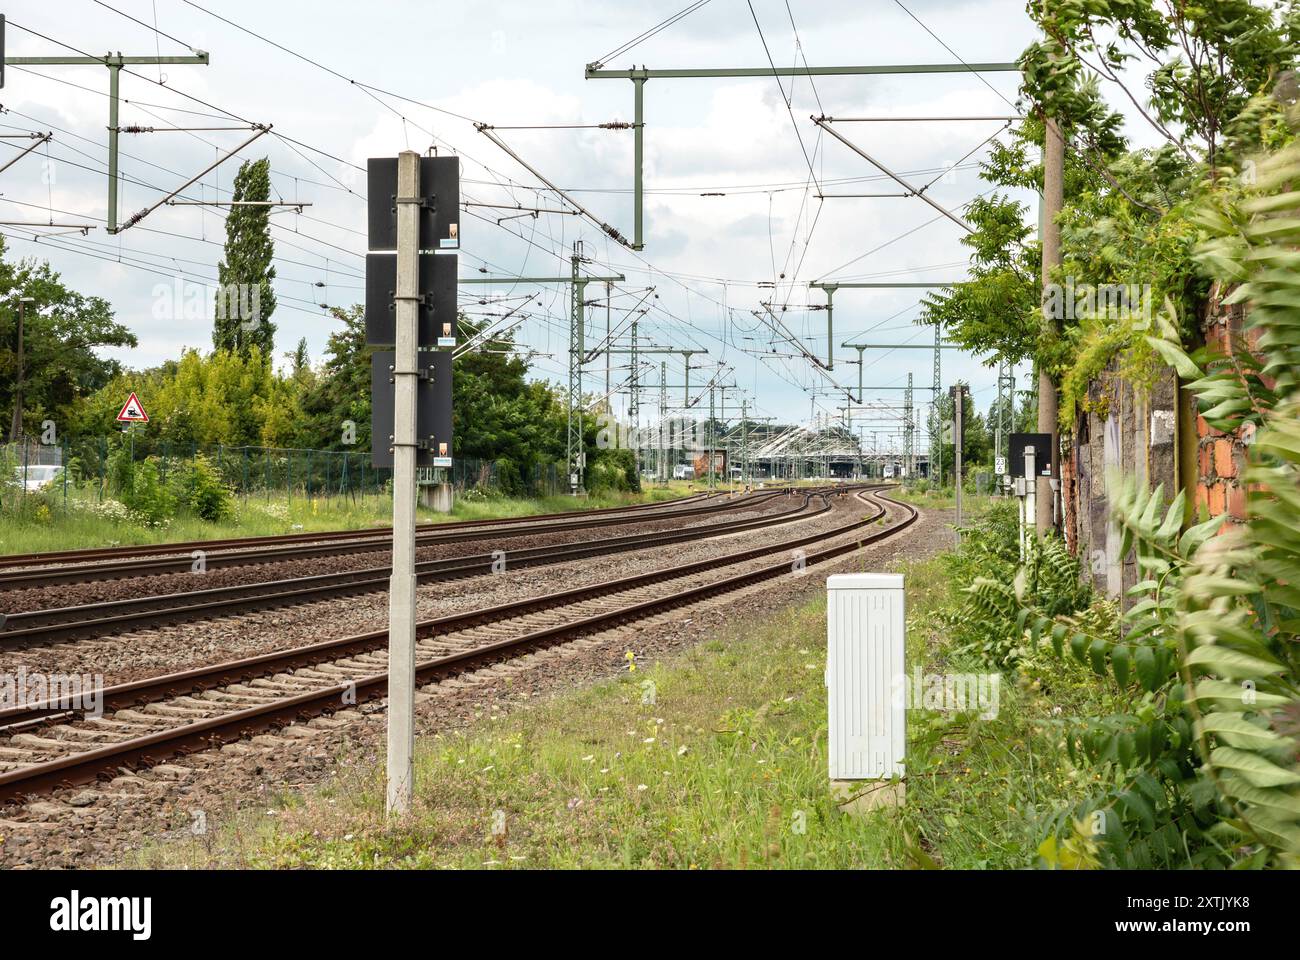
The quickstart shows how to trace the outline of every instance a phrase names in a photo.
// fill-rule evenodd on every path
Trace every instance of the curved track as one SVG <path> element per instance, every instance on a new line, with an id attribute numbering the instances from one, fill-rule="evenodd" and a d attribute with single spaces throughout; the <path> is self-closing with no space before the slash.
<path id="1" fill-rule="evenodd" d="M 10 614 L 0 635 L 0 650 L 95 636 L 169 623 L 183 622 L 387 590 L 392 567 L 378 566 L 363 569 L 63 607 Z M 809 511 L 810 495 L 804 495 L 801 503 L 771 516 L 698 525 L 666 531 L 591 539 L 565 544 L 513 550 L 503 559 L 499 553 L 421 561 L 415 565 L 417 582 L 433 582 L 504 571 L 495 565 L 505 559 L 509 569 L 544 565 L 726 535 L 815 517 L 829 510 L 829 505 Z"/>
<path id="2" fill-rule="evenodd" d="M 382 527 L 318 532 L 189 541 L 5 555 L 0 556 L 0 569 L 64 564 L 85 561 L 121 559 L 142 556 L 187 554 L 194 549 L 239 549 L 284 544 L 325 542 L 339 540 L 372 538 L 387 539 L 389 529 Z M 463 530 L 486 526 L 505 526 L 551 520 L 569 519 L 579 516 L 596 517 L 676 506 L 716 498 L 722 494 L 699 493 L 676 499 L 582 511 L 578 510 L 511 518 L 452 521 L 417 525 L 417 531 Z"/>
<path id="3" fill-rule="evenodd" d="M 60 786 L 87 782 L 126 766 L 153 765 L 178 754 L 207 748 L 387 694 L 387 675 L 383 670 L 387 631 L 376 631 L 103 689 L 104 709 L 115 711 L 111 717 L 83 717 L 49 702 L 0 711 L 0 726 L 9 738 L 0 742 L 0 800 L 12 800 Z M 789 559 L 755 565 L 755 561 L 856 533 L 856 538 L 802 554 L 804 566 L 827 562 L 903 531 L 918 518 L 915 508 L 865 492 L 856 495 L 874 508 L 871 514 L 822 532 L 715 558 L 419 623 L 416 682 L 422 684 L 583 635 L 593 633 L 791 573 Z M 885 515 L 889 507 L 900 511 L 904 519 L 872 534 L 862 532 Z"/>
<path id="4" fill-rule="evenodd" d="M 473 520 L 474 527 L 449 529 L 439 524 L 416 534 L 416 548 L 446 543 L 490 539 L 504 535 L 522 536 L 698 516 L 747 507 L 783 494 L 783 490 L 771 490 L 734 498 L 716 497 L 699 506 L 593 517 L 571 514 L 557 514 L 540 521 L 528 517 L 526 522 L 493 520 L 488 525 Z M 50 567 L 0 571 L 0 589 L 38 589 L 61 584 L 190 572 L 194 561 L 191 554 L 177 556 L 173 545 L 166 557 L 156 559 L 144 558 L 85 563 L 81 562 Z M 324 543 L 314 534 L 305 542 L 264 550 L 260 544 L 225 552 L 207 547 L 201 548 L 206 569 L 272 564 L 305 559 L 384 551 L 391 545 L 391 535 L 386 531 L 379 536 L 355 534 Z"/>

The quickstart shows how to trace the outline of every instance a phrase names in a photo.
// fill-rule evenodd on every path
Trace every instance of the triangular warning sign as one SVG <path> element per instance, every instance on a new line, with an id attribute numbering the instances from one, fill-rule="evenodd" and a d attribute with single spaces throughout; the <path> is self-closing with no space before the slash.
<path id="1" fill-rule="evenodd" d="M 133 391 L 115 419 L 119 422 L 149 422 L 149 419 L 135 393 Z"/>

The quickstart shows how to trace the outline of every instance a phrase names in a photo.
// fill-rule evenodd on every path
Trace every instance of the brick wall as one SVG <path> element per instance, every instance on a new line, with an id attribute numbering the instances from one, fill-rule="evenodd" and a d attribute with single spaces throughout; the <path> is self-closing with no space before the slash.
<path id="1" fill-rule="evenodd" d="M 1079 553 L 1096 589 L 1118 598 L 1139 579 L 1133 556 L 1119 556 L 1119 532 L 1111 523 L 1106 473 L 1113 468 L 1140 479 L 1150 490 L 1163 483 L 1166 501 L 1171 501 L 1183 487 L 1191 488 L 1195 513 L 1228 514 L 1233 522 L 1245 522 L 1247 488 L 1243 479 L 1252 428 L 1226 433 L 1211 427 L 1197 411 L 1194 399 L 1180 389 L 1173 371 L 1165 369 L 1151 390 L 1140 389 L 1120 379 L 1114 362 L 1089 387 L 1088 402 L 1091 412 L 1080 412 L 1062 471 L 1067 541 Z M 1243 331 L 1244 307 L 1222 304 L 1226 291 L 1214 290 L 1202 324 L 1206 343 L 1214 354 L 1227 357 L 1257 348 L 1257 334 Z M 1189 448 L 1194 418 L 1195 456 L 1180 456 L 1180 446 Z"/>
<path id="2" fill-rule="evenodd" d="M 1120 378 L 1115 361 L 1088 388 L 1088 412 L 1081 412 L 1076 421 L 1067 462 L 1063 466 L 1064 495 L 1072 500 L 1073 509 L 1066 509 L 1067 539 L 1079 553 L 1096 589 L 1117 597 L 1140 579 L 1133 555 L 1120 556 L 1120 533 L 1110 520 L 1110 498 L 1106 482 L 1108 472 L 1115 469 L 1138 478 L 1151 489 L 1162 483 L 1171 500 L 1178 488 L 1177 426 L 1177 383 L 1172 371 L 1164 371 L 1151 389 L 1138 388 Z"/>
<path id="3" fill-rule="evenodd" d="M 1251 438 L 1251 429 L 1226 433 L 1217 430 L 1198 415 L 1196 421 L 1198 475 L 1195 492 L 1195 502 L 1198 513 L 1203 506 L 1213 517 L 1227 512 L 1234 522 L 1243 522 L 1246 518 L 1246 487 L 1242 479 L 1246 457 L 1245 449 Z M 1254 349 L 1256 345 L 1256 332 L 1242 333 L 1244 311 L 1241 305 L 1224 306 L 1217 290 L 1207 313 L 1208 318 L 1204 329 L 1206 344 L 1214 353 L 1229 356 L 1242 349 Z"/>

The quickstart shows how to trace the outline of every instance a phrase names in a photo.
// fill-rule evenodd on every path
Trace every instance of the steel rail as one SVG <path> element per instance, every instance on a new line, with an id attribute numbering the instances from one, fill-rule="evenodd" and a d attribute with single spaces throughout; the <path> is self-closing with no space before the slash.
<path id="1" fill-rule="evenodd" d="M 190 553 L 193 549 L 225 549 L 290 543 L 378 537 L 387 538 L 390 528 L 378 526 L 367 528 L 219 539 L 180 541 L 158 544 L 125 545 L 114 547 L 80 549 L 0 556 L 0 568 L 66 563 L 98 559 L 117 559 L 140 556 Z M 700 493 L 670 500 L 586 510 L 575 510 L 508 518 L 494 518 L 418 524 L 417 531 L 456 530 L 496 525 L 505 526 L 581 516 L 600 516 L 618 513 L 676 507 L 680 505 L 716 498 L 722 494 Z"/>
<path id="2" fill-rule="evenodd" d="M 167 696 L 189 693 L 262 675 L 354 655 L 385 645 L 388 631 L 378 630 L 298 647 L 102 688 L 104 709 L 118 709 L 135 706 Z M 574 603 L 652 583 L 688 576 L 771 553 L 772 547 L 757 547 L 719 558 L 647 572 L 422 621 L 417 624 L 418 636 L 433 636 Z M 0 730 L 56 714 L 70 713 L 49 702 L 0 710 Z M 820 533 L 782 543 L 778 549 L 796 547 L 828 536 Z M 832 535 L 875 521 L 886 511 L 875 503 L 876 512 Z"/>
<path id="3" fill-rule="evenodd" d="M 364 569 L 80 605 L 10 614 L 0 635 L 0 650 L 87 637 L 178 622 L 192 622 L 213 617 L 387 590 L 391 573 L 389 565 Z M 584 540 L 576 543 L 514 550 L 507 555 L 510 568 L 538 566 L 719 536 L 816 517 L 830 508 L 807 513 L 808 497 L 803 504 L 768 517 L 691 526 L 681 529 Z M 417 582 L 432 582 L 493 573 L 498 553 L 422 561 L 416 564 Z"/>
<path id="4" fill-rule="evenodd" d="M 32 793 L 90 781 L 123 767 L 155 764 L 181 753 L 205 749 L 314 715 L 336 712 L 347 700 L 349 706 L 385 695 L 388 674 L 378 673 L 145 735 L 0 773 L 0 801 L 17 800 Z M 417 663 L 417 684 L 462 672 L 519 652 L 610 628 L 789 573 L 790 563 L 781 562 L 601 613 Z M 382 645 L 387 633 L 379 631 L 298 649 L 103 690 L 105 706 L 135 703 L 149 695 L 146 685 L 152 684 L 155 697 L 169 684 L 167 695 L 206 689 L 231 673 L 276 672 L 293 663 L 288 657 L 316 656 L 318 661 L 356 654 L 364 644 Z M 420 632 L 446 631 L 454 620 L 469 626 L 475 617 L 500 617 L 504 610 L 517 617 L 530 604 L 575 602 L 574 595 L 604 588 L 606 593 L 629 589 L 633 581 L 672 579 L 719 566 L 717 559 L 565 592 L 419 623 Z M 910 505 L 881 498 L 904 511 L 906 519 L 873 534 L 808 554 L 803 558 L 805 566 L 826 562 L 904 531 L 920 516 Z M 756 548 L 723 559 L 730 565 L 821 540 L 833 539 L 874 522 L 887 510 L 878 502 L 876 514 L 841 527 L 774 546 Z M 18 719 L 12 710 L 0 715 L 0 720 L 11 725 Z"/>
<path id="5" fill-rule="evenodd" d="M 585 519 L 551 521 L 541 524 L 518 524 L 503 529 L 483 527 L 465 531 L 436 529 L 417 535 L 416 546 L 420 547 L 501 537 L 518 537 L 615 525 L 645 523 L 731 510 L 779 495 L 779 491 L 766 491 L 727 501 L 717 497 L 705 506 Z M 194 561 L 191 556 L 161 558 L 107 563 L 76 564 L 51 568 L 0 572 L 0 586 L 9 589 L 34 589 L 68 583 L 77 583 L 191 572 Z M 356 539 L 340 543 L 312 543 L 275 549 L 204 553 L 205 569 L 263 565 L 324 557 L 380 552 L 388 547 L 392 537 L 386 534 L 378 538 Z"/>

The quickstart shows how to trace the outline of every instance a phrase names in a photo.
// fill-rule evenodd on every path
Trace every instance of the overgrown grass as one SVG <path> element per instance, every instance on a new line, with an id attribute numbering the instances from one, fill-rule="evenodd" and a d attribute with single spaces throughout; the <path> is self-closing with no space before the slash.
<path id="1" fill-rule="evenodd" d="M 897 499 L 922 507 L 943 510 L 954 510 L 956 505 L 955 493 L 952 487 L 933 488 L 899 485 L 889 494 Z M 1005 498 L 999 498 L 986 494 L 963 492 L 963 519 L 968 520 L 983 514 L 998 502 L 1005 502 Z"/>
<path id="2" fill-rule="evenodd" d="M 1002 683 L 996 718 L 913 709 L 909 714 L 907 801 L 903 810 L 882 810 L 862 819 L 842 815 L 829 797 L 826 760 L 825 602 L 819 599 L 758 621 L 740 619 L 725 634 L 672 660 L 420 743 L 416 807 L 405 821 L 388 824 L 383 815 L 382 766 L 344 764 L 342 777 L 326 787 L 243 813 L 204 840 L 149 848 L 137 858 L 143 866 L 563 868 L 573 867 L 698 868 L 1024 867 L 1033 865 L 1047 814 L 1072 801 L 1081 784 L 1061 745 L 1069 717 L 1104 710 L 1092 676 L 1076 664 L 1028 659 Z M 951 657 L 937 616 L 955 604 L 941 563 L 933 560 L 902 565 L 908 587 L 909 659 L 926 673 L 979 672 L 986 667 Z"/>
<path id="3" fill-rule="evenodd" d="M 391 525 L 392 503 L 390 495 L 359 495 L 355 498 L 288 496 L 282 491 L 267 498 L 255 496 L 234 499 L 234 515 L 227 521 L 208 522 L 183 514 L 170 519 L 165 525 L 151 526 L 132 520 L 118 504 L 99 505 L 93 493 L 69 492 L 67 509 L 60 490 L 38 498 L 31 495 L 25 509 L 0 513 L 0 555 L 80 548 L 159 543 L 335 530 L 348 530 Z M 583 498 L 560 496 L 531 499 L 471 496 L 457 497 L 450 515 L 419 509 L 420 522 L 522 517 L 545 513 L 593 509 L 670 499 L 688 494 L 685 483 L 646 488 L 642 494 L 606 492 Z"/>

